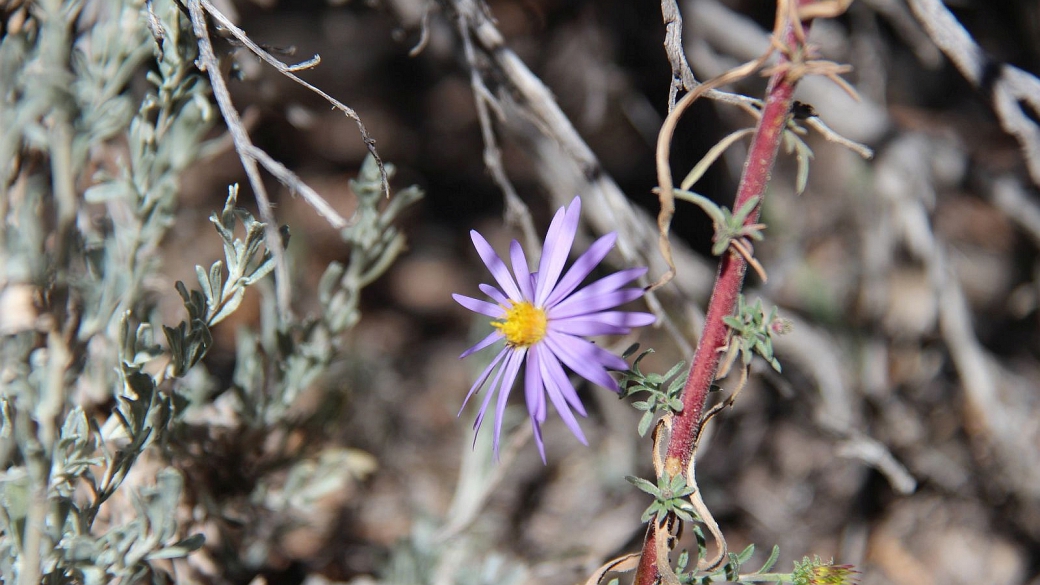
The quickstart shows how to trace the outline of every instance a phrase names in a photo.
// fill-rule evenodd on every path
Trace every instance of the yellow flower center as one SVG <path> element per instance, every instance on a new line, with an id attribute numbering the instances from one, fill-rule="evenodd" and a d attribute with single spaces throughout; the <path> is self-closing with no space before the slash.
<path id="1" fill-rule="evenodd" d="M 507 309 L 504 319 L 490 323 L 504 335 L 509 345 L 520 347 L 529 347 L 540 341 L 546 335 L 547 318 L 544 310 L 536 307 L 527 301 L 512 304 L 511 308 Z"/>

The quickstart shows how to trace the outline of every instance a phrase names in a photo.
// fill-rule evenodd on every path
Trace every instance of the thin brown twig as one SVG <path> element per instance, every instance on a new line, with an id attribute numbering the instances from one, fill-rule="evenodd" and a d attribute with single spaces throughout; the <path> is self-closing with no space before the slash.
<path id="1" fill-rule="evenodd" d="M 910 9 L 932 40 L 976 88 L 992 92 L 993 108 L 1003 129 L 1018 140 L 1028 172 L 1034 184 L 1040 186 L 1040 125 L 1024 110 L 1027 106 L 1035 112 L 1040 110 L 1040 79 L 1014 66 L 1004 63 L 994 63 L 975 42 L 970 34 L 940 0 L 908 0 Z M 990 87 L 981 87 L 987 69 L 995 69 L 997 73 Z"/>
<path id="2" fill-rule="evenodd" d="M 670 168 L 670 151 L 672 138 L 679 119 L 692 103 L 703 96 L 705 92 L 751 75 L 762 66 L 773 52 L 770 50 L 755 60 L 735 68 L 698 86 L 684 96 L 664 120 L 658 139 L 656 150 L 656 161 L 661 209 L 657 221 L 659 233 L 659 249 L 670 269 L 650 286 L 651 290 L 661 287 L 675 276 L 675 268 L 669 236 L 671 221 L 675 212 L 674 185 Z"/>
<path id="3" fill-rule="evenodd" d="M 316 55 L 309 60 L 295 65 L 289 65 L 276 58 L 253 41 L 225 15 L 213 5 L 210 0 L 193 0 L 192 4 L 198 2 L 217 23 L 228 31 L 240 42 L 261 59 L 277 69 L 280 73 L 318 95 L 355 122 L 364 143 L 368 151 L 374 158 L 380 171 L 381 185 L 385 196 L 390 197 L 390 189 L 386 169 L 375 147 L 375 141 L 371 136 L 356 111 L 337 100 L 322 90 L 294 75 L 296 71 L 313 67 L 320 62 L 320 56 Z M 303 181 L 298 181 L 288 186 L 295 189 L 297 184 Z M 313 201 L 307 200 L 313 205 Z"/>
<path id="4" fill-rule="evenodd" d="M 466 18 L 460 13 L 456 18 L 456 24 L 463 43 L 464 56 L 470 69 L 470 81 L 484 145 L 483 160 L 485 166 L 505 197 L 507 220 L 518 224 L 529 250 L 540 250 L 541 241 L 537 235 L 529 209 L 519 196 L 505 171 L 489 108 L 493 108 L 501 120 L 503 116 L 502 110 L 485 84 L 481 75 L 476 53 Z"/>
<path id="5" fill-rule="evenodd" d="M 275 295 L 280 317 L 288 318 L 291 314 L 291 292 L 288 268 L 285 258 L 285 251 L 273 213 L 271 202 L 259 172 L 257 160 L 248 153 L 253 145 L 240 119 L 220 70 L 219 62 L 211 43 L 202 0 L 187 0 L 187 5 L 199 49 L 199 68 L 207 73 L 218 105 L 256 198 L 260 215 L 265 224 L 266 244 L 275 262 Z"/>

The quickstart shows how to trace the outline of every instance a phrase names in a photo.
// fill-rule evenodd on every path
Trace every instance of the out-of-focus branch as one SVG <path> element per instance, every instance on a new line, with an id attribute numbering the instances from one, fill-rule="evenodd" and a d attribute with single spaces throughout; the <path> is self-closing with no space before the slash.
<path id="1" fill-rule="evenodd" d="M 276 58 L 253 41 L 209 0 L 201 0 L 201 5 L 215 21 L 258 57 L 277 69 L 280 73 L 318 95 L 355 122 L 363 141 L 379 167 L 383 192 L 388 198 L 390 194 L 387 172 L 375 146 L 375 141 L 355 111 L 318 88 L 298 77 L 295 73 L 315 66 L 320 63 L 320 56 L 316 55 L 307 61 L 293 65 L 289 65 Z M 305 200 L 336 228 L 346 227 L 347 222 L 340 217 L 319 197 L 306 187 L 302 181 L 294 175 L 278 174 L 265 164 L 269 171 L 277 175 L 284 184 L 304 196 Z"/>
<path id="2" fill-rule="evenodd" d="M 914 257 L 923 264 L 938 301 L 939 330 L 961 383 L 965 400 L 965 428 L 978 444 L 991 449 L 1018 493 L 1033 497 L 1040 493 L 1040 465 L 1034 447 L 1037 431 L 1028 419 L 1030 410 L 1016 406 L 1025 398 L 1015 394 L 1011 385 L 1003 382 L 1010 377 L 977 338 L 973 316 L 954 264 L 949 258 L 950 248 L 932 229 L 927 202 L 934 197 L 934 184 L 925 161 L 932 147 L 930 142 L 910 136 L 896 141 L 878 161 L 879 172 L 889 177 L 877 187 L 878 197 L 883 202 L 898 237 Z"/>
<path id="3" fill-rule="evenodd" d="M 1040 79 L 1012 65 L 993 61 L 975 42 L 969 33 L 940 0 L 908 0 L 909 6 L 934 43 L 942 50 L 969 82 L 982 91 L 991 93 L 993 107 L 1003 129 L 1017 139 L 1022 150 L 1026 166 L 1034 184 L 1040 186 L 1040 127 L 1024 109 L 1031 108 L 1033 112 L 1040 112 Z"/>
<path id="4" fill-rule="evenodd" d="M 266 226 L 266 244 L 270 249 L 275 262 L 275 282 L 276 298 L 280 314 L 288 316 L 291 310 L 291 293 L 288 267 L 286 263 L 284 247 L 272 209 L 271 201 L 261 178 L 257 161 L 249 152 L 254 147 L 231 99 L 230 93 L 221 73 L 219 62 L 210 39 L 205 12 L 200 0 L 188 0 L 187 5 L 191 18 L 193 29 L 198 42 L 200 68 L 207 73 L 218 105 L 256 198 L 259 212 Z"/>
<path id="5" fill-rule="evenodd" d="M 478 62 L 470 31 L 462 14 L 457 16 L 457 27 L 463 43 L 464 55 L 470 70 L 470 82 L 484 144 L 483 163 L 505 196 L 507 218 L 519 224 L 528 250 L 540 250 L 541 242 L 536 233 L 529 209 L 519 196 L 505 171 L 490 112 L 493 107 L 500 120 L 504 116 L 494 97 L 484 82 L 480 72 L 481 68 Z"/>
<path id="6" fill-rule="evenodd" d="M 294 72 L 313 67 L 321 61 L 319 56 L 299 64 L 289 65 L 277 59 L 254 42 L 209 0 L 188 0 L 186 4 L 199 48 L 200 68 L 207 73 L 219 108 L 256 198 L 261 217 L 266 225 L 267 236 L 266 241 L 275 261 L 275 282 L 276 298 L 280 314 L 288 317 L 291 310 L 291 294 L 289 274 L 285 259 L 285 253 L 270 199 L 259 171 L 260 164 L 291 190 L 297 193 L 337 230 L 349 227 L 352 223 L 344 218 L 315 191 L 293 172 L 253 144 L 237 110 L 234 105 L 220 69 L 220 63 L 212 44 L 206 20 L 207 15 L 256 55 L 275 68 L 282 74 L 322 97 L 356 123 L 363 140 L 378 165 L 383 192 L 389 197 L 389 184 L 386 170 L 375 148 L 375 143 L 355 111 L 316 87 L 299 78 Z"/>

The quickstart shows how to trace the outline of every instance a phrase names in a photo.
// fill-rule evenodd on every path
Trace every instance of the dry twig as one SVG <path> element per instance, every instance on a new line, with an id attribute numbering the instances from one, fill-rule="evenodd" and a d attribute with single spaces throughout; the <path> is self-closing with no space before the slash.
<path id="1" fill-rule="evenodd" d="M 220 71 L 219 61 L 211 43 L 204 9 L 200 0 L 189 0 L 187 4 L 199 49 L 199 67 L 208 74 L 214 95 L 240 158 L 257 201 L 259 212 L 265 224 L 266 244 L 271 252 L 275 262 L 275 280 L 276 300 L 280 314 L 284 316 L 290 315 L 291 307 L 291 294 L 288 267 L 285 260 L 285 251 L 273 213 L 271 202 L 259 172 L 257 160 L 249 154 L 253 145 L 232 102 L 227 86 Z"/>
<path id="2" fill-rule="evenodd" d="M 1040 127 L 1025 109 L 1030 107 L 1033 112 L 1040 112 L 1040 79 L 1012 65 L 996 62 L 986 55 L 970 35 L 940 0 L 908 0 L 909 6 L 934 43 L 950 58 L 967 80 L 980 90 L 990 93 L 994 110 L 1004 130 L 1015 137 L 1019 142 L 1029 174 L 1034 184 L 1040 186 Z"/>
<path id="3" fill-rule="evenodd" d="M 390 192 L 386 170 L 375 148 L 375 143 L 355 111 L 297 76 L 295 72 L 316 66 L 321 60 L 318 56 L 299 64 L 288 65 L 277 59 L 254 42 L 209 0 L 188 0 L 186 4 L 199 47 L 200 68 L 208 74 L 215 98 L 256 198 L 261 217 L 266 225 L 266 242 L 275 260 L 275 281 L 276 299 L 281 316 L 289 316 L 291 311 L 291 288 L 284 248 L 269 196 L 259 173 L 258 162 L 292 191 L 296 192 L 336 229 L 348 227 L 351 223 L 332 208 L 324 199 L 293 172 L 253 144 L 234 104 L 220 69 L 219 60 L 213 48 L 206 20 L 208 14 L 223 29 L 227 31 L 257 56 L 274 67 L 282 74 L 319 95 L 356 122 L 363 140 L 379 166 L 383 190 L 388 197 Z"/>

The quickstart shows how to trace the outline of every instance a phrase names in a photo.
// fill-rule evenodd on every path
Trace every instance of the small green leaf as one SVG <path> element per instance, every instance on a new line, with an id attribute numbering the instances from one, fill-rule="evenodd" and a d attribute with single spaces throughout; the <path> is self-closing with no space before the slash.
<path id="1" fill-rule="evenodd" d="M 265 255 L 264 261 L 260 264 L 251 272 L 247 276 L 242 279 L 241 284 L 244 286 L 248 286 L 253 284 L 261 279 L 274 270 L 275 264 L 273 256 Z"/>
<path id="2" fill-rule="evenodd" d="M 196 265 L 195 267 L 196 275 L 201 287 L 203 293 L 206 299 L 207 305 L 215 306 L 220 294 L 214 295 L 213 293 L 208 274 L 202 266 Z"/>
<path id="3" fill-rule="evenodd" d="M 218 312 L 210 319 L 208 325 L 213 326 L 220 322 L 236 310 L 240 305 L 244 297 L 246 289 L 243 287 L 236 287 L 230 298 L 224 301 Z"/>
<path id="4" fill-rule="evenodd" d="M 174 544 L 154 552 L 146 556 L 146 560 L 153 560 L 183 558 L 192 552 L 201 548 L 205 543 L 205 536 L 197 533 Z"/>
<path id="5" fill-rule="evenodd" d="M 738 566 L 742 565 L 750 559 L 754 553 L 755 547 L 753 543 L 748 545 L 745 549 L 736 555 L 737 562 Z"/>
<path id="6" fill-rule="evenodd" d="M 660 492 L 657 486 L 649 481 L 636 476 L 626 476 L 625 479 L 639 489 L 651 495 L 659 496 Z"/>
<path id="7" fill-rule="evenodd" d="M 770 570 L 774 566 L 778 559 L 780 554 L 780 550 L 778 545 L 774 545 L 770 555 L 762 566 L 756 573 L 764 573 Z"/>
<path id="8" fill-rule="evenodd" d="M 211 294 L 211 298 L 221 298 L 223 289 L 222 275 L 223 263 L 224 262 L 218 261 L 211 266 L 209 274 L 209 279 Z"/>
<path id="9" fill-rule="evenodd" d="M 641 418 L 639 424 L 638 422 L 637 430 L 640 437 L 645 437 L 650 428 L 654 418 L 653 412 L 647 410 Z"/>

